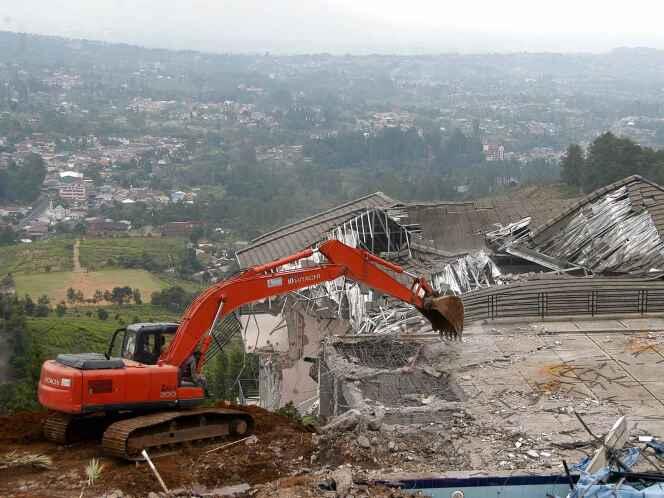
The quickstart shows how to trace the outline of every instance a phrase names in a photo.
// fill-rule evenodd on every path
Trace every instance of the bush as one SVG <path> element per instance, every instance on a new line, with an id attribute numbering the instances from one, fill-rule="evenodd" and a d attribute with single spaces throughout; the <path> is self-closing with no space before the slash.
<path id="1" fill-rule="evenodd" d="M 290 401 L 285 405 L 274 412 L 279 415 L 284 416 L 294 421 L 299 424 L 302 424 L 302 418 L 292 401 Z"/>
<path id="2" fill-rule="evenodd" d="M 66 314 L 67 308 L 64 302 L 62 302 L 57 305 L 55 310 L 56 314 L 58 317 L 62 317 Z"/>
<path id="3" fill-rule="evenodd" d="M 151 304 L 158 306 L 161 306 L 175 312 L 182 312 L 189 304 L 193 299 L 193 294 L 188 294 L 182 287 L 176 286 L 165 289 L 160 292 L 154 292 L 151 297 Z"/>
<path id="4" fill-rule="evenodd" d="M 100 320 L 104 321 L 108 319 L 109 315 L 109 314 L 106 310 L 102 308 L 98 308 L 97 311 L 97 316 Z"/>

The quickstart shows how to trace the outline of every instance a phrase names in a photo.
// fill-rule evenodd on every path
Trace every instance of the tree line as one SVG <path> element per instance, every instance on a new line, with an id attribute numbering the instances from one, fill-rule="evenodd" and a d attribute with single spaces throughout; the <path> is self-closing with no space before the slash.
<path id="1" fill-rule="evenodd" d="M 132 302 L 139 305 L 143 303 L 141 292 L 138 288 L 132 288 L 128 286 L 116 287 L 110 290 L 105 290 L 97 289 L 91 298 L 86 299 L 82 291 L 69 287 L 66 292 L 66 298 L 68 303 L 72 304 L 81 303 L 96 304 L 104 302 L 112 303 L 121 306 Z"/>
<path id="2" fill-rule="evenodd" d="M 570 144 L 561 162 L 561 177 L 564 182 L 583 191 L 588 192 L 631 175 L 638 174 L 659 183 L 664 183 L 664 150 L 657 150 L 647 147 L 642 147 L 630 139 L 618 137 L 608 131 L 598 137 L 585 149 L 578 144 Z"/>
<path id="3" fill-rule="evenodd" d="M 0 171 L 0 202 L 23 203 L 29 203 L 35 201 L 39 195 L 40 190 L 46 175 L 46 166 L 41 156 L 37 154 L 31 153 L 26 156 L 20 164 L 13 161 L 11 161 L 6 169 Z"/>

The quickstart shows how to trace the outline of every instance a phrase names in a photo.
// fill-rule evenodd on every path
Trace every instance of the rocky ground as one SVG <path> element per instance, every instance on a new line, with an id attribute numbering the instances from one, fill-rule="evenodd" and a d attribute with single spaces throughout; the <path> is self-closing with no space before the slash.
<path id="1" fill-rule="evenodd" d="M 255 407 L 246 407 L 256 419 L 255 436 L 233 446 L 221 447 L 224 442 L 186 447 L 173 454 L 155 459 L 155 464 L 171 492 L 170 496 L 192 496 L 209 497 L 226 496 L 249 497 L 409 497 L 396 489 L 375 484 L 376 480 L 396 473 L 439 473 L 477 469 L 547 468 L 556 457 L 550 441 L 534 439 L 485 427 L 462 409 L 450 412 L 437 423 L 402 425 L 387 425 L 378 417 L 369 418 L 354 411 L 313 432 L 289 419 Z M 0 497 L 99 497 L 114 498 L 145 497 L 154 498 L 166 496 L 146 464 L 125 462 L 103 457 L 97 442 L 91 441 L 60 447 L 42 439 L 40 428 L 44 414 L 23 413 L 0 419 Z M 1 456 L 13 455 L 42 455 L 51 460 L 46 468 L 28 463 L 2 469 Z M 86 468 L 93 458 L 99 458 L 102 469 L 94 483 L 88 483 Z"/>
<path id="2" fill-rule="evenodd" d="M 291 420 L 255 407 L 245 407 L 256 419 L 255 437 L 229 447 L 218 448 L 223 442 L 185 447 L 172 454 L 154 460 L 173 496 L 289 497 L 402 497 L 403 492 L 385 486 L 386 481 L 405 474 L 443 474 L 463 471 L 468 475 L 492 475 L 518 472 L 561 474 L 563 459 L 571 465 L 595 451 L 593 438 L 580 423 L 580 416 L 597 436 L 607 432 L 620 415 L 628 415 L 633 427 L 633 437 L 650 435 L 664 440 L 661 412 L 663 387 L 660 371 L 664 322 L 624 321 L 618 322 L 568 322 L 501 327 L 492 323 L 474 335 L 471 330 L 457 346 L 430 342 L 412 349 L 401 364 L 382 370 L 353 361 L 349 352 L 344 395 L 353 408 L 314 431 Z M 117 498 L 158 496 L 162 489 L 146 464 L 135 464 L 103 457 L 98 442 L 90 441 L 63 447 L 47 442 L 41 436 L 42 413 L 26 413 L 0 418 L 0 497 L 98 497 Z M 409 375 L 421 389 L 386 389 L 386 382 L 404 381 Z M 85 469 L 95 457 L 103 467 L 97 479 L 89 484 Z M 454 392 L 440 385 L 454 386 Z"/>

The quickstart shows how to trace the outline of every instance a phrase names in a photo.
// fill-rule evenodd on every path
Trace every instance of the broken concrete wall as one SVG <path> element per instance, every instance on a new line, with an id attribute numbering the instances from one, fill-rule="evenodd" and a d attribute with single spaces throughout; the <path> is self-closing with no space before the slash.
<path id="1" fill-rule="evenodd" d="M 320 384 L 320 414 L 324 417 L 338 416 L 348 410 L 356 410 L 370 417 L 379 412 L 387 424 L 434 422 L 445 416 L 447 411 L 457 409 L 462 395 L 461 389 L 457 387 L 451 374 L 434 365 L 441 361 L 442 355 L 455 356 L 455 348 L 446 343 L 428 340 L 420 342 L 400 340 L 390 336 L 368 337 L 347 336 L 343 338 L 329 338 L 324 341 L 324 347 L 321 353 Z"/>
<path id="2" fill-rule="evenodd" d="M 284 305 L 276 321 L 281 324 L 278 330 L 282 337 L 285 332 L 286 347 L 276 350 L 272 348 L 260 350 L 259 379 L 260 403 L 262 407 L 273 410 L 291 402 L 302 412 L 307 412 L 318 399 L 318 366 L 317 362 L 321 340 L 330 335 L 343 335 L 349 330 L 348 323 L 335 317 L 322 317 L 308 308 L 305 302 L 290 299 Z"/>
<path id="3" fill-rule="evenodd" d="M 282 314 L 274 315 L 267 313 L 257 313 L 250 315 L 243 315 L 240 320 L 243 326 L 243 336 L 246 352 L 251 353 L 261 351 L 287 352 L 289 349 L 289 341 L 287 325 L 285 320 Z"/>
<path id="4" fill-rule="evenodd" d="M 277 409 L 281 406 L 281 382 L 282 378 L 278 355 L 274 354 L 259 354 L 259 405 L 263 408 L 273 411 Z"/>

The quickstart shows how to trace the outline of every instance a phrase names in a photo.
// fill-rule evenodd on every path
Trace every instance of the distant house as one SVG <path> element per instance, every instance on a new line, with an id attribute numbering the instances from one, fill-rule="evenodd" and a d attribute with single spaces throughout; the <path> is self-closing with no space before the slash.
<path id="1" fill-rule="evenodd" d="M 29 238 L 34 239 L 39 239 L 45 237 L 48 233 L 49 225 L 46 223 L 36 221 L 31 224 L 24 227 L 23 231 Z"/>
<path id="2" fill-rule="evenodd" d="M 71 184 L 65 184 L 60 186 L 58 190 L 58 194 L 61 199 L 72 201 L 76 201 L 81 202 L 86 201 L 87 197 L 87 193 L 86 186 L 81 183 L 75 183 Z"/>
<path id="3" fill-rule="evenodd" d="M 161 230 L 163 236 L 178 237 L 188 237 L 192 232 L 195 227 L 200 226 L 200 222 L 186 221 L 179 222 L 170 222 L 162 225 Z"/>
<path id="4" fill-rule="evenodd" d="M 89 218 L 85 221 L 87 222 L 86 234 L 93 236 L 109 236 L 126 234 L 130 228 L 130 224 L 115 221 L 110 219 L 96 218 Z"/>
<path id="5" fill-rule="evenodd" d="M 17 206 L 5 206 L 0 208 L 0 217 L 15 217 L 18 215 L 22 215 L 27 213 L 30 209 L 25 207 Z"/>
<path id="6" fill-rule="evenodd" d="M 483 150 L 484 154 L 487 161 L 504 161 L 505 149 L 503 145 L 495 144 L 483 144 Z"/>
<path id="7" fill-rule="evenodd" d="M 60 181 L 64 183 L 77 183 L 82 181 L 84 177 L 84 174 L 74 171 L 63 171 L 59 173 Z"/>

